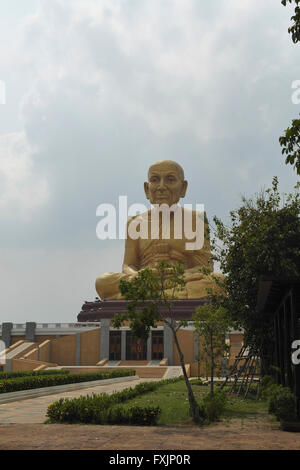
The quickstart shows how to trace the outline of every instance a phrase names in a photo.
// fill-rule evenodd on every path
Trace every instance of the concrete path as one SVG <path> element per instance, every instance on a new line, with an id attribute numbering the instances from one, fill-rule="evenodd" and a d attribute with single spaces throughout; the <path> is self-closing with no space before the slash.
<path id="1" fill-rule="evenodd" d="M 85 395 L 89 395 L 102 393 L 106 393 L 110 394 L 116 391 L 120 391 L 125 388 L 134 387 L 139 383 L 149 381 L 158 380 L 156 379 L 147 379 L 138 379 L 127 382 L 116 383 L 107 385 L 99 385 L 96 387 L 89 387 L 80 390 L 58 393 L 54 395 L 28 399 L 0 405 L 0 424 L 9 424 L 13 423 L 24 424 L 29 424 L 44 423 L 46 419 L 46 414 L 48 405 L 61 398 L 73 398 Z"/>
<path id="2" fill-rule="evenodd" d="M 163 379 L 168 379 L 177 377 L 181 376 L 182 372 L 182 370 L 181 366 L 168 366 L 168 368 L 165 374 L 164 375 Z"/>

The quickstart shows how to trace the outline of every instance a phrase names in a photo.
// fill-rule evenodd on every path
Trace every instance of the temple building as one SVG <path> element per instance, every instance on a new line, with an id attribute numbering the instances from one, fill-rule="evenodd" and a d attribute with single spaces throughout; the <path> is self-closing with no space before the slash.
<path id="1" fill-rule="evenodd" d="M 39 370 L 51 367 L 67 368 L 75 372 L 89 372 L 118 367 L 136 368 L 139 377 L 164 377 L 166 373 L 170 373 L 175 366 L 179 367 L 180 363 L 171 331 L 163 325 L 158 325 L 156 329 L 151 329 L 150 335 L 147 342 L 143 343 L 132 336 L 129 326 L 124 326 L 119 329 L 111 328 L 109 314 L 105 312 L 106 317 L 97 322 L 58 323 L 48 324 L 29 322 L 23 324 L 3 323 L 0 327 L 0 339 L 5 343 L 5 347 L 0 354 L 0 366 L 5 370 Z M 197 376 L 200 368 L 200 375 L 204 377 L 206 373 L 206 366 L 205 359 L 200 357 L 200 363 L 198 363 L 199 351 L 201 356 L 201 345 L 194 333 L 193 323 L 189 322 L 187 327 L 180 329 L 178 334 L 189 376 Z M 227 340 L 231 346 L 227 366 L 232 365 L 237 354 L 241 347 L 243 339 L 241 332 L 233 331 L 228 333 Z M 226 369 L 218 371 L 221 375 L 225 375 Z"/>

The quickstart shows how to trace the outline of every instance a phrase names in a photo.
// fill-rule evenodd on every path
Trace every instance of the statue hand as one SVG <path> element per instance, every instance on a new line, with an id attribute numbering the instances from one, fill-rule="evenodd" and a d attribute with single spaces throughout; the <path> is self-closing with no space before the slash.
<path id="1" fill-rule="evenodd" d="M 138 274 L 138 270 L 137 270 L 133 267 L 127 265 L 123 265 L 122 273 L 123 272 L 125 274 L 132 275 L 130 276 L 134 277 Z"/>

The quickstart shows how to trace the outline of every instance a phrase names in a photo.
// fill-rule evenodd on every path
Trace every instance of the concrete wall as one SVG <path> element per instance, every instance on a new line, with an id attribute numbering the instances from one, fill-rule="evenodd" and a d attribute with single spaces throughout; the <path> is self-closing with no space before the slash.
<path id="1" fill-rule="evenodd" d="M 51 362 L 55 362 L 59 365 L 76 365 L 76 334 L 72 335 L 68 335 L 57 338 L 52 340 L 52 345 Z"/>
<path id="2" fill-rule="evenodd" d="M 40 360 L 44 362 L 50 362 L 65 366 L 89 366 L 96 365 L 100 360 L 100 327 L 95 329 L 57 337 L 57 335 L 35 335 L 36 340 L 34 346 L 24 354 L 30 353 L 28 359 Z M 186 364 L 191 364 L 191 375 L 195 377 L 198 373 L 197 354 L 197 343 L 195 343 L 194 334 L 193 330 L 178 330 L 178 336 Z M 231 349 L 229 360 L 229 365 L 232 365 L 235 357 L 240 350 L 243 339 L 243 334 L 230 334 Z M 180 365 L 179 356 L 174 342 L 170 352 L 173 352 L 173 365 Z M 200 356 L 201 360 L 200 367 L 200 372 L 203 377 L 206 373 L 206 367 L 203 355 L 200 350 Z M 12 336 L 12 345 L 26 338 L 24 336 Z"/>
<path id="3" fill-rule="evenodd" d="M 94 365 L 98 363 L 100 359 L 100 328 L 84 332 L 81 333 L 80 338 L 80 365 Z"/>
<path id="4" fill-rule="evenodd" d="M 39 344 L 39 360 L 42 361 L 50 362 L 51 345 L 51 341 L 50 340 L 46 340 Z"/>
<path id="5" fill-rule="evenodd" d="M 24 335 L 14 336 L 12 336 L 12 340 L 11 343 L 12 345 L 21 340 L 24 341 L 25 339 L 25 333 Z"/>
<path id="6" fill-rule="evenodd" d="M 96 365 L 100 359 L 100 328 L 71 335 L 66 335 L 59 338 L 52 339 L 51 344 L 52 353 L 51 354 L 51 361 L 55 362 L 60 365 Z"/>
<path id="7" fill-rule="evenodd" d="M 184 356 L 185 363 L 189 363 L 194 362 L 194 332 L 189 330 L 179 330 L 177 334 L 178 339 L 180 347 Z M 180 361 L 179 356 L 175 342 L 173 340 L 173 350 L 174 364 L 172 365 L 180 365 Z"/>
<path id="8" fill-rule="evenodd" d="M 38 361 L 38 349 L 39 348 L 35 347 L 23 356 L 25 360 L 31 360 Z"/>
<path id="9" fill-rule="evenodd" d="M 57 364 L 45 362 L 36 361 L 32 360 L 20 359 L 12 359 L 11 362 L 12 366 L 11 370 L 14 371 L 19 371 L 34 370 L 43 365 L 47 367 L 55 367 Z"/>
<path id="10" fill-rule="evenodd" d="M 53 334 L 51 335 L 36 335 L 35 338 L 35 342 L 39 344 L 40 346 L 43 343 L 48 340 L 52 340 L 57 338 L 57 335 Z"/>

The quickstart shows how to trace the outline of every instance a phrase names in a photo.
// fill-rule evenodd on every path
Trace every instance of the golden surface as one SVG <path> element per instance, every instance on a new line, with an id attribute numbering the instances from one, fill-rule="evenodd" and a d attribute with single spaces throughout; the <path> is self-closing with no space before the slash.
<path id="1" fill-rule="evenodd" d="M 182 259 L 185 272 L 184 276 L 186 283 L 185 290 L 176 293 L 178 298 L 191 299 L 207 297 L 207 288 L 214 288 L 214 283 L 209 276 L 199 273 L 199 268 L 206 267 L 213 271 L 213 263 L 211 257 L 209 238 L 204 240 L 204 246 L 197 250 L 186 250 L 186 243 L 193 242 L 184 236 L 184 209 L 179 206 L 177 210 L 182 211 L 182 238 L 178 239 L 174 235 L 174 213 L 171 212 L 170 235 L 168 239 L 162 238 L 163 223 L 161 213 L 159 219 L 159 238 L 151 238 L 151 210 L 145 213 L 130 219 L 127 223 L 127 235 L 122 273 L 105 273 L 96 279 L 96 290 L 99 296 L 103 300 L 122 299 L 119 289 L 119 283 L 121 279 L 129 280 L 135 277 L 141 269 L 154 268 L 157 263 L 164 260 L 171 264 L 175 264 Z M 184 178 L 183 169 L 175 162 L 166 160 L 157 162 L 151 165 L 148 172 L 148 181 L 144 183 L 144 188 L 147 199 L 153 204 L 166 204 L 170 207 L 178 203 L 179 199 L 185 196 L 188 183 Z M 140 238 L 134 239 L 129 235 L 128 230 L 129 225 L 133 220 L 142 217 L 148 227 L 149 238 L 145 239 Z M 196 227 L 196 212 L 192 211 L 193 232 Z M 208 226 L 205 222 L 205 232 Z"/>

